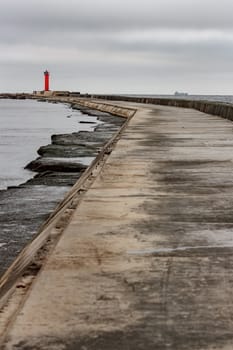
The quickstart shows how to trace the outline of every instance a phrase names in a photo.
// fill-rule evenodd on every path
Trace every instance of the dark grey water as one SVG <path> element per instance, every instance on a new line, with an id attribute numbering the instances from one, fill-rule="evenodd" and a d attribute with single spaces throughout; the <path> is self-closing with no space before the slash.
<path id="1" fill-rule="evenodd" d="M 96 118 L 91 117 L 84 115 L 78 110 L 72 110 L 68 105 L 60 104 L 54 104 L 45 102 L 41 103 L 34 100 L 18 100 L 0 99 L 0 189 L 21 184 L 34 175 L 29 171 L 24 169 L 24 166 L 32 160 L 37 157 L 37 149 L 41 146 L 50 143 L 51 134 L 67 133 L 76 132 L 80 130 L 90 130 L 97 125 L 79 124 L 79 121 L 89 120 L 98 122 Z"/>

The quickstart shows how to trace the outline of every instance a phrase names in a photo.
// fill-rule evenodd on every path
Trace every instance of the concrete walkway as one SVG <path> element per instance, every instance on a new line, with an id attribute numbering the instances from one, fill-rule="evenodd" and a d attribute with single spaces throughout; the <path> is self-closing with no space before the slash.
<path id="1" fill-rule="evenodd" d="M 233 343 L 233 124 L 229 121 L 188 109 L 145 105 L 141 105 L 106 162 L 102 171 L 76 210 L 70 223 L 33 285 L 25 302 L 11 326 L 3 348 L 9 350 L 15 349 L 72 350 L 157 350 L 233 349 Z"/>

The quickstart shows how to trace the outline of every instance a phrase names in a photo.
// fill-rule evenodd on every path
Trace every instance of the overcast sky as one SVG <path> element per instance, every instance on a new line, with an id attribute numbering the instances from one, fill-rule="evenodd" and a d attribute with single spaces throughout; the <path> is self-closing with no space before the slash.
<path id="1" fill-rule="evenodd" d="M 227 0 L 115 0 L 1 0 L 0 15 L 0 91 L 30 91 L 43 89 L 43 70 L 48 69 L 51 74 L 51 89 L 101 93 L 123 93 L 170 94 L 177 90 L 197 94 L 233 94 L 233 0 Z"/>

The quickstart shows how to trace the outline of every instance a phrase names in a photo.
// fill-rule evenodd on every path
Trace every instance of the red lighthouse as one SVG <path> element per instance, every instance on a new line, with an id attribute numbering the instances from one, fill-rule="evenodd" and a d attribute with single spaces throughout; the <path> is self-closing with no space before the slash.
<path id="1" fill-rule="evenodd" d="M 48 71 L 46 70 L 44 73 L 44 91 L 49 91 L 49 77 L 50 75 Z"/>

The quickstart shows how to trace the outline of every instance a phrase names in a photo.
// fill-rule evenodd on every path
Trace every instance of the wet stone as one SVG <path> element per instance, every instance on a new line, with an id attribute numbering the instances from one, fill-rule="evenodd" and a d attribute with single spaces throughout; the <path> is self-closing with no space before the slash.
<path id="1" fill-rule="evenodd" d="M 50 145 L 43 146 L 39 148 L 38 153 L 40 156 L 47 157 L 73 158 L 74 157 L 92 157 L 97 155 L 98 153 L 98 148 L 96 151 L 96 147 L 92 147 L 87 145 L 60 145 L 48 144 Z"/>
<path id="2" fill-rule="evenodd" d="M 72 186 L 75 184 L 82 174 L 82 172 L 79 173 L 63 172 L 46 171 L 41 173 L 40 173 L 35 176 L 24 184 L 20 186 L 21 188 L 27 186 L 43 185 L 48 186 Z"/>
<path id="3" fill-rule="evenodd" d="M 99 131 L 94 134 L 96 135 L 93 135 L 93 133 L 86 131 L 80 131 L 79 133 L 65 134 L 52 135 L 52 144 L 59 145 L 82 145 L 87 144 L 88 146 L 94 144 L 98 146 L 102 146 L 105 143 L 106 139 L 107 139 L 113 135 L 113 131 Z"/>
<path id="4" fill-rule="evenodd" d="M 61 158 L 55 159 L 57 158 L 40 157 L 35 160 L 29 163 L 26 167 L 26 169 L 29 169 L 33 171 L 40 172 L 48 171 L 63 172 L 79 172 L 83 171 L 88 167 L 86 166 L 81 163 L 74 160 L 73 161 L 68 158 L 61 159 Z"/>

